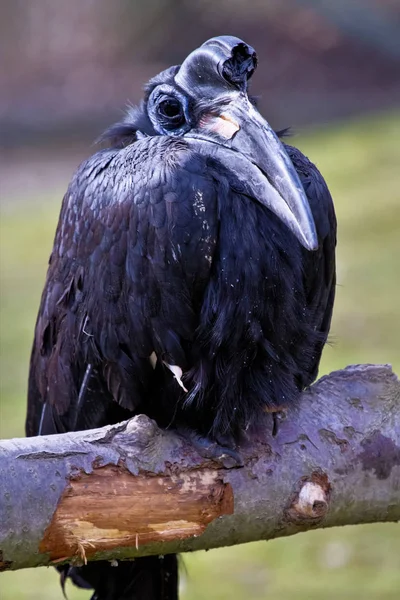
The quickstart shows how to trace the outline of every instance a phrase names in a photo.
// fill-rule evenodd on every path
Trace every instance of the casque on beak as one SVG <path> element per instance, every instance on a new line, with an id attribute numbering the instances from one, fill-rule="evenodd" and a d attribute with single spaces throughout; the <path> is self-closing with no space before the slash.
<path id="1" fill-rule="evenodd" d="M 296 171 L 279 139 L 268 123 L 250 102 L 247 95 L 247 81 L 255 69 L 257 62 L 255 52 L 252 48 L 237 38 L 223 36 L 219 38 L 213 38 L 189 55 L 182 65 L 175 78 L 176 83 L 195 99 L 210 100 L 210 113 L 204 112 L 197 126 L 188 136 L 195 139 L 221 146 L 231 151 L 231 160 L 223 153 L 215 149 L 215 157 L 230 166 L 253 199 L 265 206 L 280 218 L 307 250 L 315 250 L 319 246 L 315 225 L 308 200 Z"/>

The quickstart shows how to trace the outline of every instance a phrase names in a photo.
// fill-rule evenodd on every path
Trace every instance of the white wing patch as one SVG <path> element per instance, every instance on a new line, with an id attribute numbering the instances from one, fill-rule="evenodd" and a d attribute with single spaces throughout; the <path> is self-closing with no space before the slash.
<path id="1" fill-rule="evenodd" d="M 188 392 L 183 383 L 181 377 L 182 379 L 183 372 L 181 368 L 179 366 L 175 365 L 171 365 L 163 361 L 163 363 L 173 374 L 178 383 L 182 389 L 186 392 Z"/>
<path id="2" fill-rule="evenodd" d="M 157 356 L 155 352 L 153 351 L 149 358 L 150 363 L 153 369 L 157 368 L 156 367 L 157 361 Z"/>

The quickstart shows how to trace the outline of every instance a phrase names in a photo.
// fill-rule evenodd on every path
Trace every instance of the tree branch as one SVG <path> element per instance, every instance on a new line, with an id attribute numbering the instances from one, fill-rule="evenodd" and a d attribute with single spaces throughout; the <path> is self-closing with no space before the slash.
<path id="1" fill-rule="evenodd" d="M 303 394 L 301 402 L 281 419 L 277 435 L 272 437 L 272 416 L 266 415 L 264 424 L 240 449 L 244 465 L 232 467 L 200 457 L 194 448 L 171 431 L 162 431 L 148 417 L 140 416 L 120 424 L 96 430 L 25 439 L 4 440 L 0 445 L 0 570 L 14 569 L 72 561 L 79 563 L 95 559 L 114 559 L 197 550 L 289 535 L 312 528 L 400 519 L 400 382 L 389 366 L 352 366 L 324 377 Z"/>

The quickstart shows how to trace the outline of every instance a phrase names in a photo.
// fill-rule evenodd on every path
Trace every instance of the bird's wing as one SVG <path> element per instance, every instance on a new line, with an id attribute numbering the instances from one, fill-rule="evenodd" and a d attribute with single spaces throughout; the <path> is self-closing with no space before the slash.
<path id="1" fill-rule="evenodd" d="M 149 380 L 153 375 L 154 359 L 185 369 L 186 348 L 190 343 L 196 327 L 196 316 L 203 288 L 207 283 L 217 236 L 218 220 L 215 185 L 206 165 L 206 159 L 193 153 L 185 142 L 171 138 L 147 138 L 121 150 L 103 150 L 81 165 L 71 183 L 64 199 L 38 316 L 31 358 L 26 429 L 29 435 L 97 426 L 122 416 L 109 414 L 114 399 L 125 409 L 133 412 L 143 398 Z M 84 393 L 86 419 L 78 425 L 76 415 Z"/>
<path id="2" fill-rule="evenodd" d="M 331 195 L 324 179 L 315 165 L 296 148 L 284 145 L 299 175 L 310 204 L 315 223 L 319 241 L 318 251 L 310 252 L 302 249 L 303 257 L 303 280 L 308 304 L 307 308 L 313 329 L 319 333 L 313 351 L 305 353 L 300 342 L 297 348 L 299 353 L 308 364 L 304 370 L 300 386 L 304 387 L 311 384 L 317 376 L 319 363 L 323 347 L 327 339 L 331 322 L 335 292 L 336 279 L 335 270 L 336 222 L 334 207 Z"/>

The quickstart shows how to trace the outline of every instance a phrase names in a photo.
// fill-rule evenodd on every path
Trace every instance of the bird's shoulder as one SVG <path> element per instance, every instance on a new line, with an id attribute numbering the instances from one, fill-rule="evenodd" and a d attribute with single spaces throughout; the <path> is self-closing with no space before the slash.
<path id="1" fill-rule="evenodd" d="M 217 223 L 216 194 L 212 179 L 208 175 L 204 157 L 196 155 L 183 141 L 159 137 L 141 140 L 123 149 L 102 150 L 83 162 L 74 175 L 64 198 L 38 315 L 31 361 L 31 397 L 46 399 L 62 412 L 70 403 L 71 389 L 77 389 L 76 365 L 94 360 L 111 364 L 122 364 L 122 348 L 128 348 L 128 363 L 136 351 L 147 356 L 162 342 L 165 347 L 159 349 L 173 357 L 180 352 L 180 339 L 189 339 L 193 332 L 193 307 L 207 280 L 215 247 Z M 160 333 L 161 342 L 153 339 L 153 329 Z M 169 332 L 172 321 L 177 331 Z"/>
<path id="2" fill-rule="evenodd" d="M 78 233 L 84 226 L 96 222 L 105 226 L 112 224 L 112 230 L 116 229 L 119 218 L 135 217 L 135 213 L 140 213 L 141 218 L 146 219 L 146 213 L 152 224 L 157 207 L 161 203 L 164 208 L 171 208 L 178 204 L 189 204 L 196 192 L 200 193 L 202 197 L 210 196 L 212 180 L 208 173 L 205 157 L 195 153 L 184 140 L 165 136 L 155 136 L 139 140 L 123 148 L 112 148 L 99 151 L 81 164 L 72 178 L 63 200 L 56 240 L 63 248 L 70 235 L 74 235 L 74 241 L 78 246 L 82 238 Z M 177 217 L 173 209 L 168 215 Z"/>
<path id="3" fill-rule="evenodd" d="M 208 173 L 205 158 L 192 151 L 187 143 L 179 139 L 159 136 L 140 140 L 124 148 L 101 150 L 81 164 L 73 177 L 63 200 L 40 309 L 39 320 L 44 317 L 46 322 L 65 305 L 70 310 L 78 310 L 84 296 L 97 296 L 102 285 L 101 297 L 112 301 L 120 293 L 122 285 L 135 287 L 135 296 L 144 277 L 154 278 L 160 284 L 167 277 L 205 277 L 209 269 L 216 238 L 218 215 L 214 181 Z"/>

